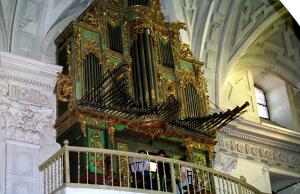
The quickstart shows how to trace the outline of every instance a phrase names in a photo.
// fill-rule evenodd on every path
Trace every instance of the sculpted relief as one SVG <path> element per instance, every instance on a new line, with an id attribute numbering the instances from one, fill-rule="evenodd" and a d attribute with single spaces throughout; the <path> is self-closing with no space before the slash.
<path id="1" fill-rule="evenodd" d="M 47 129 L 48 131 L 50 128 L 55 136 L 55 132 L 53 127 L 55 115 L 54 110 L 50 108 L 52 106 L 50 97 L 38 90 L 29 88 L 21 87 L 15 85 L 3 84 L 0 83 L 0 133 L 2 138 L 40 145 L 42 138 L 43 134 L 45 134 Z"/>

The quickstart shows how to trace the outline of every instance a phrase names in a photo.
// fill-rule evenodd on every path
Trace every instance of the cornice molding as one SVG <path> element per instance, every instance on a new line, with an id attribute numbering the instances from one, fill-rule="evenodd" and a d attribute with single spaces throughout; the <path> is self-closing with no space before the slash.
<path id="1" fill-rule="evenodd" d="M 270 126 L 261 125 L 240 119 L 238 119 L 225 127 L 221 130 L 217 138 L 218 143 L 216 146 L 216 151 L 236 155 L 241 158 L 245 158 L 251 160 L 255 160 L 266 164 L 270 166 L 273 166 L 284 169 L 300 171 L 300 149 L 300 142 L 299 133 L 292 131 L 291 132 L 286 129 L 271 128 Z M 268 132 L 264 134 L 256 133 L 256 130 L 264 130 Z M 281 139 L 277 138 L 277 133 L 282 135 L 280 136 L 286 139 Z M 269 134 L 273 133 L 273 138 L 267 135 L 269 132 Z M 246 130 L 250 128 L 251 129 L 257 129 L 255 130 Z M 299 143 L 294 143 L 297 139 Z M 292 137 L 292 141 L 288 140 Z"/>

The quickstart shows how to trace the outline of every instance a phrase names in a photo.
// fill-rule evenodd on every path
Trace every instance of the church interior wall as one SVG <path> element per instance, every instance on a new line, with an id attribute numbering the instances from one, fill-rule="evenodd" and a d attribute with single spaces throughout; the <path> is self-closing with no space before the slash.
<path id="1" fill-rule="evenodd" d="M 187 23 L 188 30 L 181 33 L 183 42 L 191 44 L 195 55 L 206 64 L 203 70 L 207 80 L 212 109 L 216 111 L 225 110 L 241 104 L 247 100 L 250 104 L 247 113 L 240 118 L 247 121 L 232 125 L 232 130 L 236 131 L 241 130 L 245 136 L 249 135 L 280 144 L 291 145 L 299 149 L 300 141 L 300 52 L 299 27 L 296 27 L 292 18 L 280 3 L 272 3 L 268 1 L 250 0 L 243 1 L 233 0 L 206 0 L 202 1 L 188 0 L 162 0 L 162 7 L 168 21 L 178 20 Z M 30 73 L 23 70 L 32 63 L 44 64 L 55 63 L 55 51 L 54 40 L 70 21 L 75 18 L 89 5 L 90 1 L 38 1 L 31 0 L 25 1 L 0 1 L 0 50 L 16 54 L 11 56 L 10 71 L 22 76 L 26 73 L 26 78 L 30 77 Z M 6 180 L 13 180 L 15 175 L 10 174 L 8 163 L 12 160 L 11 154 L 17 154 L 20 146 L 35 158 L 31 163 L 36 165 L 45 159 L 58 148 L 55 142 L 55 134 L 49 125 L 44 128 L 49 132 L 50 136 L 43 136 L 42 143 L 37 145 L 24 139 L 8 141 L 0 135 L 0 155 L 4 156 L 0 161 L 0 193 L 6 189 L 19 189 L 13 187 L 13 183 Z M 274 94 L 270 94 L 275 105 L 282 101 L 288 104 L 278 111 L 281 115 L 271 115 L 274 119 L 269 122 L 259 119 L 254 90 L 254 84 L 259 82 L 256 74 L 265 76 L 269 75 L 277 77 L 283 82 L 282 89 L 273 90 Z M 242 157 L 237 154 L 237 165 L 230 173 L 236 176 L 245 176 L 247 181 L 265 192 L 271 192 L 270 173 L 272 168 L 279 174 L 290 173 L 292 169 L 274 167 L 265 168 L 266 164 Z M 45 92 L 55 102 L 55 97 L 53 93 L 57 69 L 42 82 L 50 82 L 51 88 Z M 8 81 L 1 79 L 1 89 L 5 88 L 12 84 L 26 86 L 26 91 L 43 90 L 37 86 L 28 86 L 23 83 Z M 7 102 L 19 105 L 18 99 L 7 100 L 8 94 L 3 92 L 0 97 Z M 294 166 L 300 166 L 300 151 L 294 151 L 295 159 Z M 39 75 L 38 71 L 45 71 L 36 66 L 34 78 L 43 78 L 44 74 Z M 25 182 L 30 180 L 21 179 L 18 183 L 22 189 L 27 188 Z M 22 66 L 18 71 L 12 68 L 16 63 Z M 10 129 L 1 125 L 2 132 Z M 12 163 L 17 169 L 22 164 Z M 278 98 L 280 90 L 286 92 Z M 51 104 L 51 110 L 55 112 L 55 105 Z M 300 172 L 296 171 L 294 177 L 300 176 Z M 3 72 L 3 59 L 0 68 Z M 31 104 L 25 107 L 37 107 Z M 51 114 L 51 119 L 55 118 L 55 114 Z M 37 62 L 32 62 L 31 58 L 37 60 Z M 21 170 L 20 174 L 28 173 Z M 287 153 L 291 151 L 281 149 Z M 272 129 L 275 135 L 272 137 Z M 38 156 L 33 153 L 39 152 Z M 226 153 L 232 151 L 227 149 Z M 282 126 L 277 126 L 277 122 Z"/>

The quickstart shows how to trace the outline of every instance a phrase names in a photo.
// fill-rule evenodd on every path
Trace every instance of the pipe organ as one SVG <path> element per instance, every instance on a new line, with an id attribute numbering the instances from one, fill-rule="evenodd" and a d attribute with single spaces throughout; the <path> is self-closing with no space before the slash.
<path id="1" fill-rule="evenodd" d="M 208 99 L 206 82 L 201 70 L 203 63 L 194 58 L 189 45 L 182 43 L 180 39 L 179 29 L 186 29 L 185 24 L 176 22 L 170 23 L 164 21 L 164 17 L 161 11 L 159 0 L 96 0 L 75 20 L 71 22 L 55 41 L 57 48 L 57 63 L 64 67 L 62 73 L 58 78 L 56 89 L 58 100 L 58 116 L 55 126 L 57 130 L 58 142 L 62 143 L 64 139 L 68 139 L 71 145 L 90 146 L 92 141 L 101 138 L 99 142 L 93 144 L 94 147 L 134 151 L 141 148 L 154 152 L 163 148 L 173 157 L 189 156 L 189 160 L 209 166 L 213 156 L 214 139 L 217 131 L 229 121 L 236 117 L 244 107 L 237 107 L 234 111 L 211 115 L 209 113 Z M 93 134 L 98 134 L 96 139 Z"/>

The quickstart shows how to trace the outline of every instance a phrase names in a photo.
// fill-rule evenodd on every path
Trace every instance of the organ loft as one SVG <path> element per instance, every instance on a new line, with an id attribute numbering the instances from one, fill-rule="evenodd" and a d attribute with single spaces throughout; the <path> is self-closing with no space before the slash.
<path id="1" fill-rule="evenodd" d="M 57 64 L 63 66 L 63 72 L 59 75 L 56 87 L 58 110 L 57 118 L 55 126 L 57 131 L 57 140 L 62 144 L 65 139 L 69 140 L 69 145 L 82 147 L 97 148 L 136 152 L 141 149 L 147 150 L 151 154 L 163 149 L 168 153 L 169 157 L 177 159 L 185 155 L 188 161 L 205 166 L 210 167 L 214 154 L 214 149 L 216 134 L 221 128 L 244 112 L 247 103 L 240 107 L 218 113 L 211 113 L 206 81 L 202 72 L 203 63 L 194 58 L 190 46 L 181 42 L 179 30 L 186 30 L 185 24 L 178 22 L 165 22 L 160 6 L 159 0 L 100 0 L 92 3 L 77 19 L 70 23 L 55 41 L 57 48 Z M 92 172 L 95 168 L 99 169 L 102 164 L 94 163 L 95 157 L 102 157 L 102 155 L 89 155 L 88 169 Z M 70 156 L 71 166 L 72 160 L 75 156 Z M 86 164 L 80 168 L 85 169 Z"/>

